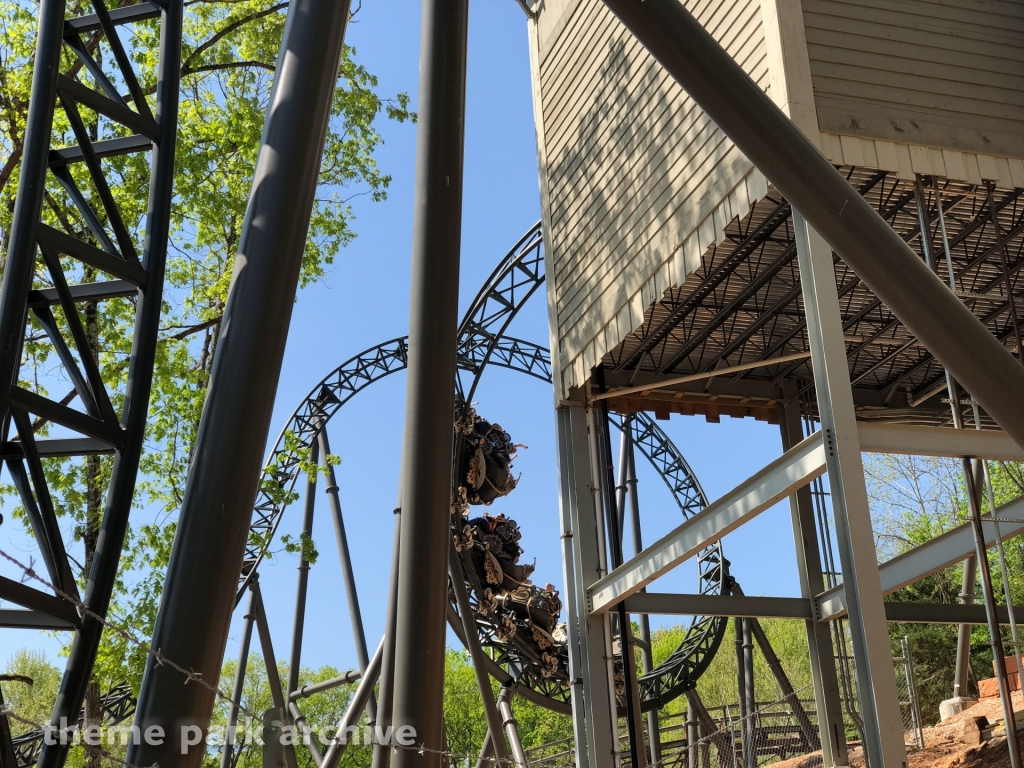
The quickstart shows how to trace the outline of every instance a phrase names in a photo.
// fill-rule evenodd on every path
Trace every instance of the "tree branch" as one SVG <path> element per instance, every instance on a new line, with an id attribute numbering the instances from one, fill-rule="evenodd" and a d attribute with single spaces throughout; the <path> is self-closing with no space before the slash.
<path id="1" fill-rule="evenodd" d="M 229 62 L 218 64 L 212 64 L 202 65 L 191 68 L 183 68 L 181 72 L 182 77 L 196 73 L 247 67 L 258 67 L 272 72 L 275 71 L 275 66 L 263 62 L 252 60 Z"/>
<path id="2" fill-rule="evenodd" d="M 245 16 L 226 26 L 191 52 L 183 64 L 182 68 L 183 72 L 189 69 L 191 63 L 194 59 L 239 28 L 250 22 L 272 14 L 289 6 L 289 2 L 281 2 L 264 10 Z"/>
<path id="3" fill-rule="evenodd" d="M 221 322 L 222 316 L 217 317 L 195 325 L 186 327 L 181 331 L 168 337 L 169 339 L 180 340 L 218 324 Z M 182 326 L 170 326 L 173 328 Z M 166 328 L 165 330 L 170 330 L 170 328 Z"/>

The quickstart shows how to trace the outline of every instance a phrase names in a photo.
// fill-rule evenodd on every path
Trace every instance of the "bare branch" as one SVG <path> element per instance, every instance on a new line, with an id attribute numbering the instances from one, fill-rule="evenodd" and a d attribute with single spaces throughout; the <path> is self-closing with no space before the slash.
<path id="1" fill-rule="evenodd" d="M 252 60 L 228 62 L 218 64 L 212 64 L 202 65 L 191 68 L 183 68 L 181 74 L 183 76 L 197 73 L 248 67 L 255 67 L 264 69 L 272 72 L 275 71 L 275 66 L 263 62 Z"/>
<path id="2" fill-rule="evenodd" d="M 182 67 L 183 72 L 190 69 L 190 64 L 195 58 L 211 48 L 218 42 L 233 32 L 246 24 L 288 7 L 289 2 L 282 2 L 264 10 L 245 16 L 226 26 L 191 52 Z"/>

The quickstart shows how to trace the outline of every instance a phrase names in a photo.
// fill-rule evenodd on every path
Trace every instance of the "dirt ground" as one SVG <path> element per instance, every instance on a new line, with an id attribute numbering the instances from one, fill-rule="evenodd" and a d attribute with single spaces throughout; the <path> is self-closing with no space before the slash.
<path id="1" fill-rule="evenodd" d="M 1003 720 L 1001 704 L 998 698 L 983 700 L 970 709 L 938 725 L 924 729 L 925 749 L 908 749 L 908 768 L 1009 768 L 1009 755 L 1004 737 L 995 737 L 978 745 L 966 745 L 961 737 L 964 723 L 975 717 L 984 716 L 992 723 Z M 822 763 L 821 752 L 816 752 L 773 764 L 770 768 L 815 768 Z M 865 768 L 862 749 L 858 744 L 849 750 L 851 768 Z M 1018 691 L 1012 695 L 1014 712 L 1024 711 L 1024 700 Z M 1018 737 L 1024 745 L 1024 731 L 1018 731 Z"/>

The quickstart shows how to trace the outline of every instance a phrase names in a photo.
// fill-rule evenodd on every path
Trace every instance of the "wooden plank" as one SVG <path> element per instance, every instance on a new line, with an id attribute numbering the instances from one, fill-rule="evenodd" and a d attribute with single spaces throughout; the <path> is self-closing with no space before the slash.
<path id="1" fill-rule="evenodd" d="M 839 29 L 807 27 L 809 54 L 814 61 L 825 61 L 842 51 L 858 51 L 899 61 L 907 66 L 913 66 L 920 72 L 926 72 L 933 67 L 943 68 L 935 73 L 940 78 L 943 72 L 954 73 L 958 61 L 962 67 L 1009 77 L 1013 71 L 1012 57 L 1022 49 L 1022 45 L 1008 45 L 991 42 L 986 46 L 970 37 L 954 41 L 949 39 L 952 31 L 941 34 L 923 33 L 919 34 L 905 30 L 898 31 L 916 39 L 900 40 L 895 46 L 891 36 L 896 33 L 888 26 L 868 21 L 856 20 Z"/>
<path id="2" fill-rule="evenodd" d="M 1024 120 L 1024 99 L 1016 95 L 1012 98 L 1000 99 L 1003 89 L 987 87 L 977 83 L 943 81 L 911 75 L 899 75 L 849 64 L 817 62 L 815 84 L 819 95 L 833 94 L 852 99 L 894 104 L 899 107 L 910 108 L 945 118 L 951 113 L 1006 121 L 1008 127 Z"/>

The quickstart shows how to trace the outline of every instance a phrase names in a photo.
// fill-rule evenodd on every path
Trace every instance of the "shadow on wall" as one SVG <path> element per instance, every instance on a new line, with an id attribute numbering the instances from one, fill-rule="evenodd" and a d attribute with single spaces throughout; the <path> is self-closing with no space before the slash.
<path id="1" fill-rule="evenodd" d="M 549 239 L 555 258 L 553 284 L 556 290 L 560 348 L 576 355 L 660 266 L 668 260 L 690 228 L 677 221 L 672 231 L 664 229 L 674 219 L 696 223 L 699 210 L 709 211 L 727 193 L 710 173 L 733 146 L 706 116 L 600 3 L 587 12 L 609 16 L 590 25 L 606 31 L 605 55 L 595 78 L 562 71 L 545 72 L 544 65 L 556 67 L 562 63 L 557 49 L 570 43 L 558 41 L 541 64 L 548 164 L 551 224 Z M 661 296 L 643 296 L 645 308 Z M 588 41 L 577 39 L 570 44 L 585 47 Z M 564 369 L 571 361 L 563 357 L 559 365 Z M 570 126 L 575 114 L 575 136 Z"/>

